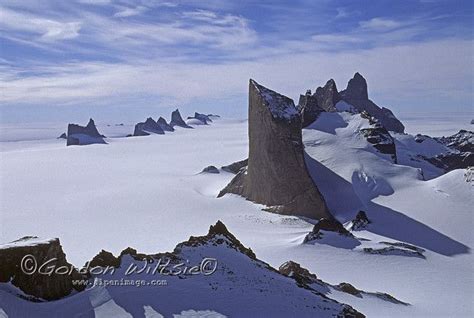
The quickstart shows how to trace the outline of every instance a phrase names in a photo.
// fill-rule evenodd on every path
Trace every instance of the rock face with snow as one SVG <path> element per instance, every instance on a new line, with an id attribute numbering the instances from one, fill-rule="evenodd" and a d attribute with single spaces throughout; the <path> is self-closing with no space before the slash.
<path id="1" fill-rule="evenodd" d="M 282 266 L 279 271 L 259 259 L 251 249 L 244 246 L 226 227 L 222 222 L 218 221 L 204 236 L 191 237 L 186 241 L 178 244 L 172 252 L 161 253 L 150 255 L 142 254 L 131 248 L 126 249 L 117 257 L 103 250 L 84 268 L 88 273 L 88 281 L 144 281 L 150 284 L 97 286 L 69 296 L 67 300 L 46 303 L 26 302 L 20 299 L 14 301 L 10 298 L 1 308 L 12 317 L 29 317 L 33 311 L 39 317 L 48 317 L 53 313 L 57 317 L 87 316 L 106 312 L 107 316 L 120 317 L 132 317 L 132 313 L 143 313 L 144 304 L 159 311 L 159 316 L 172 317 L 187 309 L 204 306 L 216 313 L 227 313 L 239 317 L 266 317 L 283 316 L 306 317 L 365 317 L 351 306 L 329 298 L 330 286 L 318 280 L 315 275 L 302 268 L 296 263 Z M 149 282 L 165 279 L 167 283 L 166 292 L 157 297 L 157 287 Z M 46 256 L 57 256 L 65 261 L 63 252 L 53 246 L 49 249 L 43 248 Z M 14 265 L 15 259 L 7 258 L 8 264 Z M 41 284 L 35 288 L 43 288 L 43 282 L 36 282 Z M 2 269 L 0 276 L 7 272 Z M 142 268 L 146 270 L 138 272 Z"/>
<path id="2" fill-rule="evenodd" d="M 311 232 L 306 235 L 304 242 L 307 242 L 323 238 L 325 232 L 333 232 L 345 236 L 351 237 L 353 236 L 350 232 L 346 230 L 342 224 L 337 221 L 333 219 L 329 219 L 323 218 L 318 221 L 314 226 Z"/>
<path id="3" fill-rule="evenodd" d="M 350 230 L 356 231 L 365 229 L 371 222 L 368 218 L 366 212 L 364 211 L 359 211 L 356 216 L 351 222 L 349 226 Z"/>
<path id="4" fill-rule="evenodd" d="M 5 283 L 9 282 L 34 299 L 54 300 L 59 299 L 68 295 L 75 290 L 82 290 L 85 286 L 82 287 L 73 285 L 72 280 L 84 278 L 74 269 L 65 275 L 65 269 L 71 269 L 72 265 L 67 262 L 65 255 L 58 239 L 45 240 L 41 240 L 36 237 L 25 237 L 16 241 L 6 244 L 0 245 L 0 282 Z M 47 274 L 54 265 L 55 269 L 62 269 L 62 272 L 54 271 L 49 275 Z M 44 269 L 40 271 L 41 265 L 46 263 Z M 34 270 L 36 263 L 36 270 Z"/>
<path id="5" fill-rule="evenodd" d="M 282 214 L 299 215 L 316 219 L 325 218 L 333 219 L 326 206 L 325 201 L 308 173 L 304 157 L 304 147 L 302 141 L 301 118 L 291 99 L 266 88 L 250 79 L 249 88 L 249 154 L 248 165 L 246 169 L 242 169 L 227 186 L 219 193 L 219 197 L 229 193 L 238 194 L 254 202 L 266 205 L 270 211 Z"/>
<path id="6" fill-rule="evenodd" d="M 103 138 L 106 137 L 99 133 L 92 118 L 91 118 L 88 123 L 85 127 L 75 124 L 69 124 L 67 134 L 67 146 L 74 145 L 102 144 L 106 143 Z"/>
<path id="7" fill-rule="evenodd" d="M 336 291 L 340 291 L 359 298 L 367 297 L 375 297 L 381 300 L 400 305 L 410 305 L 407 303 L 403 302 L 388 294 L 379 292 L 367 292 L 359 289 L 348 283 L 344 282 L 337 285 L 332 285 L 319 279 L 316 275 L 310 272 L 299 264 L 293 261 L 287 261 L 280 266 L 279 269 L 280 274 L 293 278 L 301 287 L 316 291 L 317 292 L 326 295 L 332 294 Z M 350 314 L 348 313 L 342 317 L 366 317 L 360 313 L 354 313 Z"/>
<path id="8" fill-rule="evenodd" d="M 170 126 L 174 128 L 176 126 L 182 127 L 185 128 L 192 128 L 184 122 L 178 109 L 176 109 L 176 110 L 172 112 L 170 124 Z"/>
<path id="9" fill-rule="evenodd" d="M 172 132 L 174 131 L 174 128 L 170 125 L 167 122 L 163 117 L 159 117 L 158 121 L 157 119 L 157 124 L 160 126 L 163 131 L 167 131 Z"/>
<path id="10" fill-rule="evenodd" d="M 459 132 L 451 136 L 445 137 L 433 138 L 443 144 L 449 148 L 462 152 L 474 152 L 474 132 L 465 130 L 460 130 Z"/>
<path id="11" fill-rule="evenodd" d="M 152 134 L 150 133 L 159 134 L 164 134 L 164 131 L 158 123 L 154 121 L 151 117 L 147 118 L 145 122 L 136 123 L 133 136 L 146 136 Z"/>
<path id="12" fill-rule="evenodd" d="M 434 157 L 424 159 L 432 164 L 442 169 L 447 172 L 457 169 L 463 169 L 474 166 L 474 152 L 462 152 L 458 153 L 450 152 L 449 153 L 441 154 Z"/>
<path id="13" fill-rule="evenodd" d="M 376 125 L 372 128 L 366 128 L 360 130 L 361 133 L 367 140 L 370 143 L 381 153 L 390 155 L 394 163 L 397 163 L 397 159 L 395 142 L 393 138 L 387 130 L 382 125 Z"/>
<path id="14" fill-rule="evenodd" d="M 328 112 L 336 112 L 336 105 L 341 99 L 337 89 L 335 81 L 331 78 L 325 85 L 324 87 L 318 87 L 315 92 L 315 96 L 317 100 L 318 106 Z"/>
<path id="15" fill-rule="evenodd" d="M 474 166 L 474 134 L 472 131 L 460 130 L 459 132 L 451 136 L 445 137 L 433 138 L 426 136 L 421 136 L 417 135 L 417 142 L 422 144 L 427 142 L 429 140 L 433 140 L 445 146 L 449 151 L 441 153 L 431 157 L 425 156 L 420 157 L 435 166 L 447 172 L 457 169 L 463 169 Z"/>
<path id="16" fill-rule="evenodd" d="M 340 92 L 340 95 L 343 100 L 352 105 L 361 112 L 366 111 L 372 116 L 379 120 L 379 121 L 387 130 L 402 133 L 404 132 L 404 126 L 394 115 L 389 109 L 378 106 L 368 98 L 367 81 L 359 73 L 355 73 L 354 77 L 349 81 L 346 89 Z"/>

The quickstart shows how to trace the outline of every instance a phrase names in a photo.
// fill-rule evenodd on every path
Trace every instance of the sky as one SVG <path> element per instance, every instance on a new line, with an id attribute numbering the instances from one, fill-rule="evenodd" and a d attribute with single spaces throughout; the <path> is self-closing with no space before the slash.
<path id="1" fill-rule="evenodd" d="M 247 112 L 247 91 L 250 78 L 297 101 L 299 94 L 323 85 L 332 77 L 340 89 L 344 89 L 355 72 L 360 72 L 368 81 L 369 97 L 379 105 L 391 108 L 395 114 L 445 111 L 472 114 L 474 110 L 474 76 L 473 1 L 444 0 L 352 1 L 306 0 L 267 1 L 189 0 L 178 1 L 156 0 L 0 0 L 0 121 L 8 123 L 86 120 L 90 117 L 119 122 L 141 120 L 149 116 L 169 115 L 170 111 L 179 107 L 185 115 L 194 112 L 215 113 L 230 117 L 245 117 Z"/>

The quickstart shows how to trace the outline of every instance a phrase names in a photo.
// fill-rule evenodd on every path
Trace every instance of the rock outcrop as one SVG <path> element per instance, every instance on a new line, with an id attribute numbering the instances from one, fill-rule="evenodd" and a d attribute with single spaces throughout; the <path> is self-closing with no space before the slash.
<path id="1" fill-rule="evenodd" d="M 163 117 L 159 117 L 158 121 L 157 119 L 157 124 L 160 126 L 163 131 L 167 131 L 172 132 L 174 131 L 174 128 L 170 125 L 167 122 Z"/>
<path id="2" fill-rule="evenodd" d="M 465 130 L 460 130 L 459 132 L 451 136 L 434 138 L 434 139 L 448 147 L 448 148 L 462 152 L 474 152 L 474 132 Z"/>
<path id="3" fill-rule="evenodd" d="M 266 205 L 268 210 L 280 214 L 299 215 L 315 219 L 326 218 L 333 219 L 321 194 L 308 173 L 304 158 L 304 148 L 302 140 L 301 118 L 291 99 L 266 88 L 251 79 L 249 85 L 249 156 L 247 168 L 241 170 L 227 186 L 219 193 L 219 197 L 229 193 L 238 194 L 254 202 Z"/>
<path id="4" fill-rule="evenodd" d="M 222 166 L 222 170 L 235 174 L 237 174 L 240 170 L 248 165 L 248 159 L 243 159 L 245 160 L 238 161 L 231 164 L 230 165 Z"/>
<path id="5" fill-rule="evenodd" d="M 450 152 L 447 153 L 438 155 L 434 157 L 429 158 L 425 158 L 425 160 L 437 167 L 442 169 L 447 172 L 457 169 L 463 169 L 474 166 L 474 152 L 460 152 L 458 153 Z"/>
<path id="6" fill-rule="evenodd" d="M 184 128 L 192 128 L 184 122 L 178 109 L 176 109 L 176 110 L 172 112 L 170 124 L 170 126 L 174 128 L 176 126 L 178 126 Z"/>
<path id="7" fill-rule="evenodd" d="M 69 124 L 67 134 L 67 146 L 74 145 L 102 144 L 106 143 L 104 140 L 105 136 L 101 135 L 98 131 L 92 118 L 91 118 L 88 123 L 85 127 L 75 124 Z"/>
<path id="8" fill-rule="evenodd" d="M 393 162 L 397 164 L 397 159 L 395 142 L 393 138 L 387 130 L 383 126 L 376 124 L 373 128 L 369 128 L 361 129 L 360 132 L 366 139 L 370 143 L 381 153 L 390 155 Z"/>
<path id="9" fill-rule="evenodd" d="M 410 305 L 407 303 L 403 302 L 388 294 L 377 292 L 369 292 L 358 289 L 349 283 L 343 282 L 337 285 L 333 285 L 323 281 L 314 274 L 294 261 L 288 261 L 279 266 L 279 273 L 295 280 L 299 286 L 307 289 L 314 290 L 324 295 L 330 295 L 335 291 L 341 291 L 356 297 L 373 296 L 385 301 L 400 305 Z M 364 317 L 361 313 L 353 313 L 352 315 L 348 315 L 347 317 Z"/>
<path id="10" fill-rule="evenodd" d="M 307 90 L 306 95 L 300 95 L 298 105 L 298 109 L 301 115 L 302 124 L 302 128 L 305 128 L 316 120 L 320 113 L 325 110 L 318 106 L 318 102 L 316 96 L 311 94 L 311 90 Z"/>
<path id="11" fill-rule="evenodd" d="M 323 238 L 325 232 L 333 232 L 344 236 L 353 237 L 351 233 L 345 229 L 343 225 L 334 219 L 329 219 L 323 218 L 318 221 L 314 226 L 311 232 L 307 234 L 304 240 L 304 243 Z"/>
<path id="12" fill-rule="evenodd" d="M 195 112 L 194 117 L 194 118 L 198 119 L 202 121 L 206 124 L 210 123 L 211 121 L 212 123 L 212 119 L 207 115 L 198 113 L 199 112 Z"/>
<path id="13" fill-rule="evenodd" d="M 8 282 L 17 287 L 26 294 L 32 296 L 34 300 L 54 300 L 59 299 L 68 295 L 75 290 L 83 290 L 86 286 L 74 285 L 72 281 L 85 278 L 70 264 L 66 261 L 66 257 L 60 244 L 59 239 L 41 240 L 36 237 L 25 237 L 16 241 L 6 244 L 0 245 L 0 282 L 6 283 Z M 46 263 L 46 266 L 40 266 Z"/>
<path id="14" fill-rule="evenodd" d="M 388 108 L 381 108 L 369 99 L 368 96 L 367 82 L 359 73 L 355 73 L 354 77 L 348 82 L 347 88 L 339 93 L 342 99 L 343 100 L 352 105 L 361 112 L 366 111 L 372 116 L 379 120 L 379 121 L 387 130 L 402 133 L 404 132 L 404 126 L 394 115 Z"/>
<path id="15" fill-rule="evenodd" d="M 349 229 L 353 231 L 362 230 L 366 228 L 371 222 L 368 218 L 365 211 L 360 210 L 362 211 L 359 211 L 354 219 L 350 222 Z"/>
<path id="16" fill-rule="evenodd" d="M 158 123 L 154 121 L 151 117 L 147 118 L 145 122 L 136 123 L 133 136 L 146 136 L 152 134 L 150 133 L 159 134 L 164 134 L 164 131 Z"/>
<path id="17" fill-rule="evenodd" d="M 218 174 L 220 173 L 218 168 L 214 166 L 210 165 L 212 166 L 208 166 L 203 169 L 201 173 L 207 173 Z"/>
<path id="18" fill-rule="evenodd" d="M 67 139 L 67 134 L 66 133 L 62 133 L 59 137 L 56 138 L 58 139 Z"/>
<path id="19" fill-rule="evenodd" d="M 317 101 L 318 106 L 323 109 L 327 112 L 336 112 L 336 105 L 341 99 L 337 89 L 335 81 L 331 78 L 325 85 L 324 87 L 318 87 L 315 92 L 315 96 Z"/>

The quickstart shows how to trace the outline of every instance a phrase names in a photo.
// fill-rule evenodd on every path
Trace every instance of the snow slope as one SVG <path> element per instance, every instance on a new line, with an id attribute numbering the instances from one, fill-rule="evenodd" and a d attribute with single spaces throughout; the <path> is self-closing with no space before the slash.
<path id="1" fill-rule="evenodd" d="M 92 145 L 84 147 L 65 147 L 63 139 L 32 142 L 27 147 L 11 147 L 1 152 L 0 211 L 1 215 L 0 242 L 8 242 L 27 235 L 60 238 L 69 261 L 79 266 L 103 248 L 117 254 L 125 247 L 132 246 L 141 252 L 150 253 L 168 250 L 191 235 L 206 234 L 208 226 L 220 218 L 244 245 L 252 248 L 257 257 L 276 267 L 288 260 L 296 261 L 325 281 L 335 284 L 345 281 L 365 290 L 386 292 L 412 305 L 403 307 L 382 301 L 371 301 L 334 292 L 330 297 L 349 304 L 369 317 L 432 316 L 448 316 L 467 317 L 473 315 L 474 279 L 472 274 L 473 218 L 473 186 L 465 181 L 463 171 L 454 171 L 429 181 L 423 181 L 418 169 L 391 163 L 387 156 L 380 154 L 356 132 L 368 124 L 360 116 L 347 113 L 324 114 L 302 133 L 307 153 L 307 164 L 330 208 L 341 222 L 350 221 L 361 208 L 373 222 L 366 230 L 356 232 L 359 245 L 333 244 L 334 239 L 303 245 L 304 236 L 312 229 L 311 221 L 261 211 L 261 207 L 231 194 L 217 200 L 216 195 L 234 176 L 222 170 L 220 174 L 198 174 L 202 169 L 211 164 L 219 167 L 247 157 L 247 121 L 220 120 L 209 126 L 197 126 L 192 130 L 180 129 L 167 135 L 130 138 L 107 138 L 108 145 Z M 395 255 L 379 255 L 364 253 L 363 247 L 378 246 L 384 241 L 409 243 L 425 249 L 424 258 Z"/>

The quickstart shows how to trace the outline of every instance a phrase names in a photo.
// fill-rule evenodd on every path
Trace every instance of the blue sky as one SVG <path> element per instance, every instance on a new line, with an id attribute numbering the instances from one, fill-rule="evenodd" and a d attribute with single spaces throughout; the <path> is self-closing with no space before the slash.
<path id="1" fill-rule="evenodd" d="M 164 115 L 177 106 L 185 112 L 202 111 L 240 117 L 246 116 L 248 79 L 253 78 L 265 85 L 297 100 L 300 93 L 324 84 L 330 77 L 335 79 L 339 89 L 343 89 L 354 72 L 359 71 L 368 79 L 370 97 L 381 106 L 386 106 L 398 113 L 437 111 L 473 112 L 473 1 L 426 0 L 398 1 L 227 1 L 83 0 L 56 1 L 50 0 L 0 0 L 0 113 L 2 122 L 31 121 L 84 120 L 91 116 L 118 121 L 139 120 L 146 116 Z"/>

